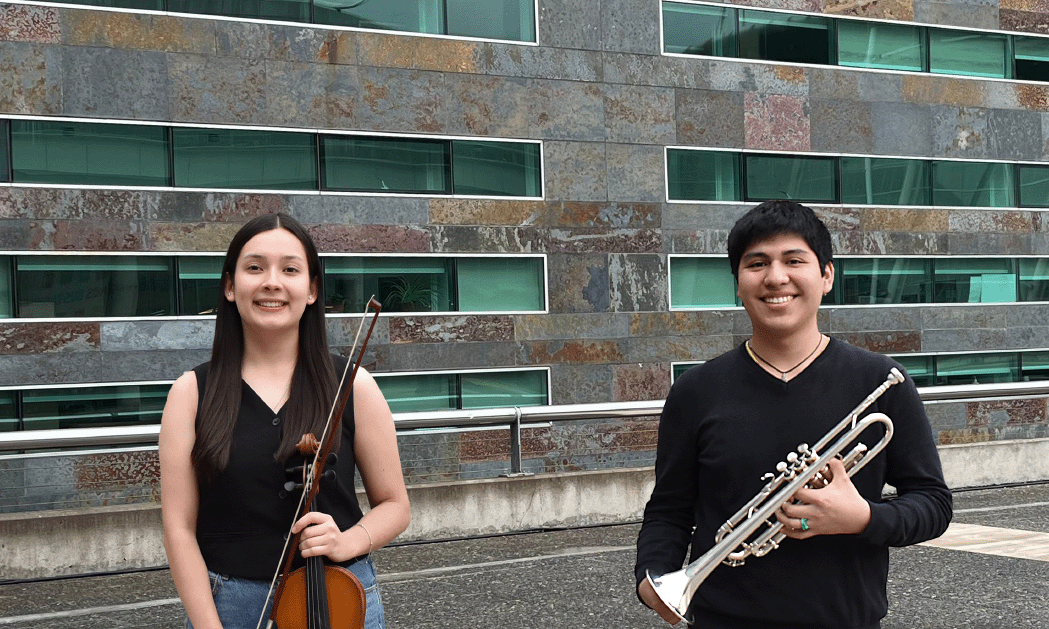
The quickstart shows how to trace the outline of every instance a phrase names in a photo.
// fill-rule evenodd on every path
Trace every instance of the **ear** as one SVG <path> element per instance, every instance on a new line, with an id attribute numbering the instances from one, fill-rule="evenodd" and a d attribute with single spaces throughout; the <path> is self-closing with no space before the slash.
<path id="1" fill-rule="evenodd" d="M 230 302 L 235 302 L 234 288 L 232 280 L 227 273 L 223 286 L 223 296 Z"/>
<path id="2" fill-rule="evenodd" d="M 834 275 L 834 269 L 833 262 L 828 262 L 824 271 L 823 277 L 824 287 L 823 294 L 825 295 L 829 293 L 833 287 Z"/>
<path id="3" fill-rule="evenodd" d="M 310 292 L 307 301 L 307 305 L 311 305 L 316 302 L 317 296 L 317 282 L 315 278 L 310 281 Z"/>

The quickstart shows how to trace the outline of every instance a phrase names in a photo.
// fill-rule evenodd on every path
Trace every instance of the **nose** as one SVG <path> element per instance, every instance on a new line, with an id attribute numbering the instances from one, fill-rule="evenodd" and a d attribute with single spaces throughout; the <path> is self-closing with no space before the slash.
<path id="1" fill-rule="evenodd" d="M 266 272 L 263 284 L 262 286 L 264 290 L 276 290 L 280 288 L 280 269 L 272 268 Z"/>
<path id="2" fill-rule="evenodd" d="M 765 278 L 765 283 L 768 285 L 781 285 L 786 283 L 789 281 L 789 277 L 786 266 L 780 262 L 776 261 L 772 261 L 769 265 Z"/>

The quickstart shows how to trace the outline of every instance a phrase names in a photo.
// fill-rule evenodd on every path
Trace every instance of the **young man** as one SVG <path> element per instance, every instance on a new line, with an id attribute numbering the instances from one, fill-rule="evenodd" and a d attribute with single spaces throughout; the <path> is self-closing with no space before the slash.
<path id="1" fill-rule="evenodd" d="M 737 280 L 738 294 L 752 323 L 753 334 L 745 344 L 681 375 L 667 397 L 659 428 L 655 485 L 638 539 L 635 572 L 640 599 L 670 623 L 678 620 L 645 579 L 647 571 L 656 576 L 679 570 L 691 543 L 691 562 L 714 546 L 716 530 L 767 483 L 762 479 L 802 443 L 815 444 L 885 380 L 893 367 L 904 370 L 891 359 L 854 347 L 821 333 L 816 319 L 821 300 L 834 284 L 830 232 L 809 208 L 790 201 L 768 201 L 754 208 L 736 223 L 728 238 L 729 260 Z M 704 581 L 692 599 L 687 616 L 701 629 L 870 629 L 879 627 L 887 609 L 888 548 L 918 543 L 942 535 L 952 516 L 952 504 L 924 408 L 910 377 L 889 389 L 859 416 L 880 411 L 892 419 L 895 431 L 888 446 L 851 479 L 837 459 L 830 464 L 831 482 L 821 489 L 802 489 L 775 514 L 788 538 L 765 557 L 751 557 L 740 567 L 718 566 Z M 858 439 L 869 447 L 880 440 L 885 430 L 877 423 Z M 896 487 L 897 499 L 882 500 L 883 485 Z"/>

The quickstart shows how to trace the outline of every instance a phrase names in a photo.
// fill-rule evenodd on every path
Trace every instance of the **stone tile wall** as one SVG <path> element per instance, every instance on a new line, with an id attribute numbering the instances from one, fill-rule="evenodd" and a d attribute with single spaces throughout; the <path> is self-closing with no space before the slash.
<path id="1" fill-rule="evenodd" d="M 1049 85 L 659 55 L 659 3 L 654 0 L 539 0 L 538 46 L 20 4 L 0 4 L 0 114 L 289 127 L 543 140 L 545 198 L 527 201 L 260 193 L 83 190 L 0 186 L 0 251 L 222 251 L 240 224 L 260 213 L 285 210 L 303 220 L 325 252 L 545 253 L 549 271 L 550 314 L 509 315 L 395 316 L 383 318 L 368 359 L 375 371 L 548 365 L 554 404 L 661 398 L 670 386 L 670 362 L 706 360 L 742 342 L 750 328 L 742 311 L 667 312 L 667 253 L 724 253 L 727 233 L 745 205 L 665 203 L 663 149 L 667 145 L 1049 162 Z M 0 386 L 172 378 L 208 357 L 210 326 L 199 321 L 9 322 L 0 323 Z M 831 228 L 838 254 L 1049 255 L 1048 228 L 1042 210 L 918 209 L 816 206 Z M 823 313 L 824 330 L 859 345 L 886 352 L 1019 349 L 1049 347 L 1043 306 L 832 308 Z M 1047 33 L 1049 5 L 1042 0 L 746 0 L 735 4 L 989 29 Z M 1048 422 L 1040 405 L 996 408 L 980 403 L 933 413 L 940 440 L 1029 438 L 1044 433 Z M 473 437 L 445 437 L 417 447 L 447 450 L 464 465 L 486 466 L 501 446 L 478 449 Z M 562 465 L 548 445 L 535 446 L 543 467 Z M 627 441 L 622 452 L 643 452 L 650 440 Z M 584 444 L 607 443 L 599 431 L 578 438 Z M 338 338 L 349 321 L 336 317 L 330 325 Z M 567 437 L 551 433 L 536 442 L 563 442 Z"/>

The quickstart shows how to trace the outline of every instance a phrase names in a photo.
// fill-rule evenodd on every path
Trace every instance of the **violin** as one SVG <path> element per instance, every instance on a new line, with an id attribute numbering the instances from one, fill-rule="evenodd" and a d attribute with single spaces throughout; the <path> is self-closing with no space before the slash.
<path id="1" fill-rule="evenodd" d="M 288 535 L 291 551 L 286 550 L 283 568 L 266 628 L 291 629 L 363 629 L 366 607 L 363 588 L 356 576 L 343 567 L 326 564 L 323 557 L 306 557 L 306 566 L 291 572 L 291 564 L 301 539 L 301 531 L 293 536 Z M 320 440 L 308 433 L 296 446 L 307 460 L 312 454 L 312 463 L 304 464 L 303 493 L 295 521 L 314 509 L 314 504 L 325 465 L 332 453 L 334 435 L 339 434 L 342 418 L 369 340 L 381 309 L 381 304 L 372 296 L 366 309 L 374 309 L 374 315 L 355 362 L 348 361 L 340 383 L 340 391 L 329 415 Z M 354 343 L 355 348 L 364 322 L 362 318 Z M 351 362 L 354 367 L 347 377 Z"/>

